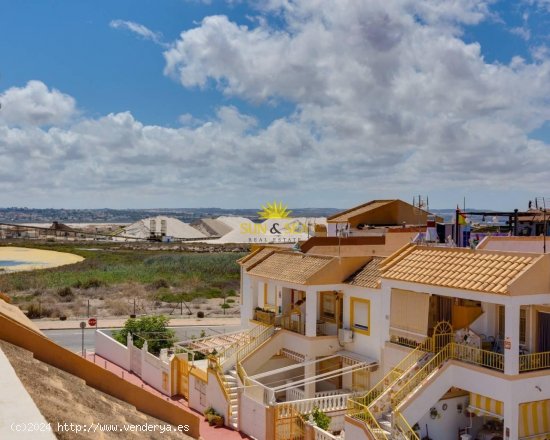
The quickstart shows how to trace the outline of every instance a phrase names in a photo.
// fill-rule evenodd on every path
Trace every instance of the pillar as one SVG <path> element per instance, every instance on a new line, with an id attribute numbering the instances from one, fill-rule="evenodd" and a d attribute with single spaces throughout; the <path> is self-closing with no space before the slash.
<path id="1" fill-rule="evenodd" d="M 508 375 L 515 375 L 519 374 L 519 347 L 520 325 L 520 305 L 505 305 L 505 330 L 504 353 L 504 373 Z"/>
<path id="2" fill-rule="evenodd" d="M 519 438 L 519 407 L 516 401 L 510 399 L 506 402 L 504 402 L 504 440 L 513 440 Z"/>
<path id="3" fill-rule="evenodd" d="M 314 382 L 304 384 L 304 391 L 305 399 L 315 398 L 315 390 L 316 384 Z M 316 374 L 316 363 L 305 365 L 304 370 L 304 375 L 305 379 L 313 379 Z"/>
<path id="4" fill-rule="evenodd" d="M 313 337 L 317 337 L 317 322 L 318 300 L 318 295 L 317 291 L 313 290 L 306 290 L 306 296 L 305 331 L 306 336 Z"/>
<path id="5" fill-rule="evenodd" d="M 242 296 L 241 323 L 242 328 L 246 328 L 250 326 L 250 320 L 254 318 L 254 313 L 256 306 L 257 308 L 258 300 L 257 295 L 255 295 L 253 287 L 253 283 L 248 275 L 243 275 L 241 296 Z"/>

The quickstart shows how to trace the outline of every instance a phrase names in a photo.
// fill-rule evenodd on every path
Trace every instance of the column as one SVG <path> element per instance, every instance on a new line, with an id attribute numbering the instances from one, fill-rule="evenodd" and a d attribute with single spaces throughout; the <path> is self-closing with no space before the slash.
<path id="1" fill-rule="evenodd" d="M 504 404 L 504 439 L 508 440 L 519 439 L 519 407 L 517 403 L 514 399 L 508 399 Z"/>
<path id="2" fill-rule="evenodd" d="M 306 290 L 306 301 L 305 332 L 306 336 L 313 337 L 317 337 L 317 322 L 318 300 L 318 292 L 314 290 Z"/>
<path id="3" fill-rule="evenodd" d="M 315 386 L 316 386 L 315 382 L 313 382 L 304 384 L 304 391 L 305 399 L 315 398 Z M 316 364 L 312 363 L 304 367 L 304 373 L 305 379 L 313 379 L 316 374 Z"/>
<path id="4" fill-rule="evenodd" d="M 250 326 L 250 319 L 254 319 L 254 310 L 257 305 L 257 295 L 254 294 L 253 283 L 248 275 L 243 275 L 241 296 L 242 296 L 241 323 L 242 328 L 246 328 Z"/>
<path id="5" fill-rule="evenodd" d="M 520 324 L 520 305 L 505 305 L 505 330 L 504 353 L 504 373 L 508 375 L 515 375 L 519 374 L 519 346 Z"/>

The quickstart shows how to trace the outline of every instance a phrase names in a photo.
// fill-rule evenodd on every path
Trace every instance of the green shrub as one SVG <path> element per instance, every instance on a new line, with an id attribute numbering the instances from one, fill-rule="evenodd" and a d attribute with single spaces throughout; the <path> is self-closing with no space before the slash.
<path id="1" fill-rule="evenodd" d="M 226 301 L 226 302 L 232 304 L 230 303 L 235 303 L 235 299 L 231 298 L 228 298 Z"/>
<path id="2" fill-rule="evenodd" d="M 312 416 L 315 423 L 319 428 L 326 431 L 329 428 L 331 420 L 329 416 L 328 416 L 317 407 L 314 407 L 313 411 L 312 412 Z"/>
<path id="3" fill-rule="evenodd" d="M 205 316 L 203 311 L 198 311 L 197 314 L 197 318 L 204 318 L 204 316 Z"/>
<path id="4" fill-rule="evenodd" d="M 127 335 L 131 334 L 134 338 L 133 344 L 137 347 L 141 349 L 146 339 L 148 343 L 148 351 L 154 354 L 159 354 L 161 349 L 171 347 L 175 341 L 175 332 L 167 327 L 169 322 L 169 318 L 163 315 L 157 316 L 145 316 L 137 319 L 133 318 L 128 319 L 122 329 L 113 333 L 114 338 L 122 344 L 126 344 L 127 340 Z"/>

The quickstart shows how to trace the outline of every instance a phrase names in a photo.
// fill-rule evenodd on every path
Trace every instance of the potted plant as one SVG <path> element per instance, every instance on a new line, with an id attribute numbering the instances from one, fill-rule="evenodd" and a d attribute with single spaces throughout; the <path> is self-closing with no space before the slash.
<path id="1" fill-rule="evenodd" d="M 212 416 L 211 421 L 209 421 L 209 422 L 211 426 L 222 427 L 224 424 L 224 417 L 220 415 L 216 414 Z"/>

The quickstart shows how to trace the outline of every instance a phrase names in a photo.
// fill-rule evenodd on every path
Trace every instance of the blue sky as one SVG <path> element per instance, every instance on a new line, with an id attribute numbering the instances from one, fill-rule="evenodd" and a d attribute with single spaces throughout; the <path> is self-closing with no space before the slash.
<path id="1" fill-rule="evenodd" d="M 108 1 L 37 0 L 0 2 L 0 25 L 6 38 L 0 39 L 0 125 L 5 131 L 0 146 L 4 159 L 0 179 L 10 190 L 0 197 L 0 205 L 88 207 L 171 207 L 196 206 L 251 207 L 278 197 L 292 206 L 347 206 L 377 197 L 400 197 L 408 201 L 417 193 L 429 195 L 434 207 L 452 207 L 465 196 L 471 206 L 501 209 L 526 206 L 528 198 L 546 195 L 540 184 L 548 175 L 536 165 L 546 157 L 550 143 L 550 90 L 534 86 L 548 81 L 550 3 L 546 0 L 500 1 L 469 0 L 452 10 L 438 0 L 373 2 L 349 15 L 343 0 L 341 14 L 331 13 L 329 1 L 312 10 L 306 1 L 204 1 L 167 0 L 160 2 L 138 0 Z M 32 113 L 45 104 L 52 114 Z M 148 31 L 147 35 L 131 29 L 132 24 Z M 29 81 L 39 81 L 44 87 L 29 87 Z M 23 163 L 23 172 L 14 173 L 13 167 Z"/>

